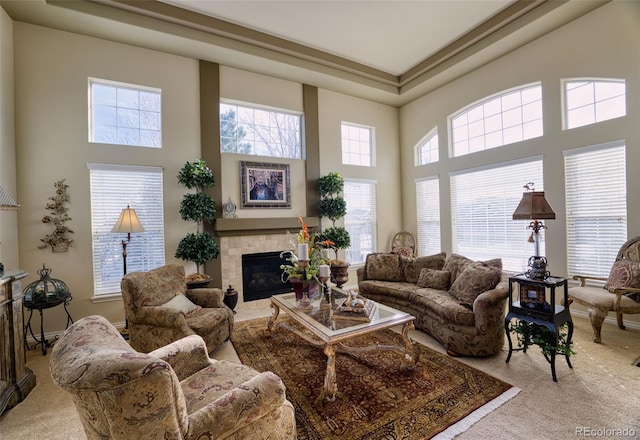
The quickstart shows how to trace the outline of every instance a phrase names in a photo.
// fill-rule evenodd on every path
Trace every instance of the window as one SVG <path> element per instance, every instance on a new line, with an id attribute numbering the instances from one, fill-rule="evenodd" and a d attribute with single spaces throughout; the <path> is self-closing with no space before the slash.
<path id="1" fill-rule="evenodd" d="M 626 86 L 624 80 L 566 80 L 564 86 L 565 130 L 592 124 L 626 115 Z"/>
<path id="2" fill-rule="evenodd" d="M 416 166 L 437 162 L 439 161 L 439 149 L 437 128 L 435 128 L 419 142 L 416 148 L 416 156 L 415 160 Z"/>
<path id="3" fill-rule="evenodd" d="M 441 252 L 440 217 L 439 184 L 439 179 L 435 177 L 416 181 L 416 197 L 418 232 L 418 256 L 432 255 Z"/>
<path id="4" fill-rule="evenodd" d="M 452 231 L 453 252 L 460 254 L 475 260 L 482 260 L 498 257 L 502 258 L 503 270 L 518 272 L 526 270 L 528 258 L 533 255 L 534 249 L 533 244 L 528 242 L 531 231 L 527 227 L 530 221 L 513 221 L 512 215 L 526 190 L 522 186 L 528 182 L 535 182 L 535 191 L 543 191 L 542 157 L 536 157 L 525 161 L 517 161 L 506 164 L 497 164 L 492 167 L 466 171 L 451 175 Z M 540 242 L 540 252 L 544 256 L 544 232 Z"/>
<path id="5" fill-rule="evenodd" d="M 280 111 L 254 106 L 229 103 L 220 103 L 220 132 L 221 152 L 264 156 L 268 157 L 298 159 L 302 159 L 301 126 L 301 115 L 297 113 Z"/>
<path id="6" fill-rule="evenodd" d="M 452 156 L 456 157 L 537 137 L 543 136 L 542 95 L 541 83 L 537 83 L 499 94 L 478 103 L 473 104 L 450 118 L 450 127 L 452 143 Z"/>
<path id="7" fill-rule="evenodd" d="M 98 164 L 89 164 L 90 176 L 91 210 L 93 253 L 94 281 L 95 296 L 120 293 L 120 283 L 123 273 L 122 240 L 127 238 L 124 234 L 110 233 L 122 210 L 128 205 L 136 211 L 145 232 L 132 234 L 130 243 L 127 247 L 127 272 L 138 271 L 146 271 L 165 264 L 163 212 L 162 169 L 155 167 L 129 166 Z"/>
<path id="8" fill-rule="evenodd" d="M 364 263 L 367 255 L 376 251 L 377 245 L 377 240 L 376 233 L 377 229 L 376 204 L 376 184 L 372 181 L 345 179 L 344 192 L 344 196 L 347 206 L 347 213 L 345 217 L 345 227 L 350 235 L 351 245 L 346 251 L 346 259 L 353 264 L 357 264 Z"/>
<path id="9" fill-rule="evenodd" d="M 161 115 L 161 89 L 133 85 L 89 78 L 90 91 L 89 142 L 100 143 L 161 148 L 162 144 Z"/>
<path id="10" fill-rule="evenodd" d="M 607 277 L 620 247 L 627 239 L 626 181 L 625 164 L 625 145 L 623 140 L 607 144 L 564 151 L 567 236 L 567 265 L 569 277 L 577 274 L 603 277 Z"/>
<path id="11" fill-rule="evenodd" d="M 367 166 L 369 167 L 374 165 L 373 160 L 373 128 L 349 123 L 343 122 L 341 127 L 342 147 L 342 163 L 348 165 Z"/>

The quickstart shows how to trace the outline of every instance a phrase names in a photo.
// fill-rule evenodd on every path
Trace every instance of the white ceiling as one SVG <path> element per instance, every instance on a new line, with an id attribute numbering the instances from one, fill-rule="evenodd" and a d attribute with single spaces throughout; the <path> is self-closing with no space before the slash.
<path id="1" fill-rule="evenodd" d="M 486 64 L 605 4 L 609 0 L 241 0 L 0 0 L 0 4 L 13 20 L 189 57 L 331 90 L 394 106 L 401 106 Z"/>
<path id="2" fill-rule="evenodd" d="M 286 1 L 276 0 L 240 1 L 206 0 L 159 0 L 166 3 L 270 34 L 358 62 L 394 75 L 400 75 L 485 21 L 515 0 L 391 0 L 384 1 L 320 0 L 300 0 Z"/>

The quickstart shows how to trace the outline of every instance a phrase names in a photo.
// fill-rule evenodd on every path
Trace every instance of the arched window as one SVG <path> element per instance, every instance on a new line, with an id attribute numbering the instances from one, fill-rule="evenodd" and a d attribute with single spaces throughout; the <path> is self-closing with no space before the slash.
<path id="1" fill-rule="evenodd" d="M 435 127 L 416 145 L 415 152 L 415 162 L 416 166 L 437 162 L 439 161 L 438 136 L 437 127 Z"/>
<path id="2" fill-rule="evenodd" d="M 451 137 L 451 152 L 453 157 L 460 156 L 538 137 L 543 135 L 542 95 L 541 84 L 536 83 L 500 93 L 469 106 L 449 118 Z"/>

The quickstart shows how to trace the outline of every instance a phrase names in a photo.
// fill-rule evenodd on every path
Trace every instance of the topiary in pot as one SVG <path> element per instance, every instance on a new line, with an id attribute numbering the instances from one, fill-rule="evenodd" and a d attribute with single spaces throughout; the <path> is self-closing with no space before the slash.
<path id="1" fill-rule="evenodd" d="M 200 273 L 201 266 L 211 259 L 219 257 L 219 247 L 214 238 L 210 233 L 203 230 L 203 221 L 211 222 L 215 219 L 216 209 L 215 201 L 208 194 L 204 193 L 204 189 L 214 187 L 215 179 L 211 170 L 202 159 L 192 162 L 188 160 L 178 175 L 178 182 L 189 189 L 195 189 L 195 193 L 185 194 L 180 206 L 180 215 L 183 220 L 197 223 L 197 232 L 188 234 L 180 241 L 176 250 L 175 257 L 195 263 L 197 269 L 196 276 L 187 276 L 188 281 L 195 281 L 204 279 Z"/>
<path id="2" fill-rule="evenodd" d="M 319 207 L 320 217 L 326 217 L 332 221 L 332 226 L 325 229 L 319 234 L 319 240 L 324 241 L 329 241 L 333 243 L 330 247 L 335 251 L 335 258 L 330 261 L 333 281 L 340 287 L 348 280 L 348 269 L 349 263 L 338 258 L 338 250 L 350 247 L 350 236 L 348 231 L 343 226 L 336 226 L 336 221 L 345 216 L 347 212 L 346 206 L 346 202 L 340 194 L 343 190 L 344 186 L 344 180 L 340 174 L 336 172 L 332 172 L 316 180 L 316 188 L 321 198 Z"/>

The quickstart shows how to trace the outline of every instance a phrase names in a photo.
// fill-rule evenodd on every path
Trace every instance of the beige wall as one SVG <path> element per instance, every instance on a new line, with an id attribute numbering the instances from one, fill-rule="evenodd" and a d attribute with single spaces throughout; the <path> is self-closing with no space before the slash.
<path id="1" fill-rule="evenodd" d="M 627 150 L 628 237 L 640 235 L 640 175 L 636 172 L 640 161 L 640 133 L 638 126 L 640 115 L 640 4 L 633 2 L 612 2 L 580 19 L 401 108 L 400 113 L 401 151 L 403 178 L 403 222 L 408 230 L 416 232 L 415 178 L 438 175 L 440 179 L 442 248 L 451 253 L 451 215 L 449 203 L 449 173 L 465 169 L 538 155 L 543 156 L 545 194 L 557 215 L 556 220 L 548 222 L 546 233 L 546 255 L 553 273 L 560 276 L 566 275 L 564 173 L 563 150 L 625 139 Z M 544 136 L 499 148 L 450 159 L 448 152 L 447 116 L 462 108 L 485 97 L 507 89 L 541 80 L 543 92 Z M 561 94 L 561 79 L 576 77 L 605 78 L 621 78 L 626 80 L 627 94 L 627 113 L 625 117 L 567 131 L 562 131 Z M 414 167 L 414 145 L 437 124 L 439 130 L 440 158 L 438 163 L 418 167 Z M 523 176 L 523 184 L 528 180 Z"/>

